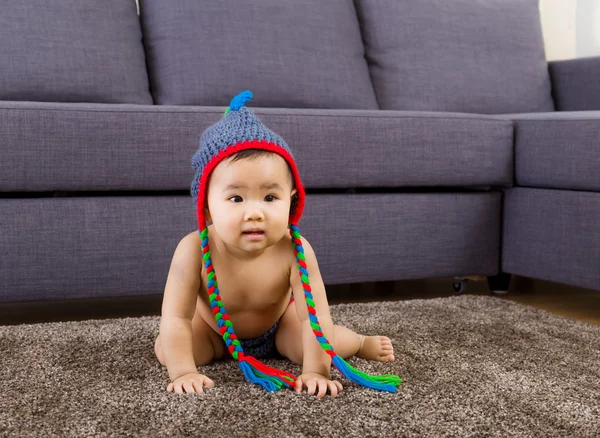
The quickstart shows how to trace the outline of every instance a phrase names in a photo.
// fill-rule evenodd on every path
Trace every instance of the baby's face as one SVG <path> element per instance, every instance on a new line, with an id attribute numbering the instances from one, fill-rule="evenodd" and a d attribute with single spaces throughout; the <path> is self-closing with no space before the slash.
<path id="1" fill-rule="evenodd" d="M 209 180 L 207 198 L 207 219 L 213 223 L 214 230 L 222 241 L 232 249 L 250 252 L 261 251 L 281 240 L 287 231 L 289 221 L 291 197 L 295 192 L 292 188 L 292 177 L 287 164 L 283 158 L 275 154 L 271 154 L 236 160 L 226 159 L 213 170 Z"/>

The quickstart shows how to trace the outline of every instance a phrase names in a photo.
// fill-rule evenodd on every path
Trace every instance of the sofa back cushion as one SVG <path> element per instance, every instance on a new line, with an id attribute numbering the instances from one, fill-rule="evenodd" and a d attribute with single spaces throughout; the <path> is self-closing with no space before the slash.
<path id="1" fill-rule="evenodd" d="M 4 0 L 1 5 L 0 21 L 0 100 L 152 104 L 147 77 L 140 25 L 135 0 L 65 0 L 44 2 L 37 0 Z"/>
<path id="2" fill-rule="evenodd" d="M 140 12 L 152 91 L 156 103 L 174 105 L 227 106 L 232 97 L 244 89 L 251 89 L 254 93 L 253 106 L 316 108 L 353 108 L 376 109 L 377 105 L 366 62 L 356 10 L 351 0 L 296 0 L 292 1 L 272 0 L 140 0 Z"/>
<path id="3" fill-rule="evenodd" d="M 357 0 L 357 9 L 363 32 L 366 55 L 378 102 L 381 109 L 467 112 L 490 114 L 549 111 L 554 110 L 544 49 L 537 0 Z"/>

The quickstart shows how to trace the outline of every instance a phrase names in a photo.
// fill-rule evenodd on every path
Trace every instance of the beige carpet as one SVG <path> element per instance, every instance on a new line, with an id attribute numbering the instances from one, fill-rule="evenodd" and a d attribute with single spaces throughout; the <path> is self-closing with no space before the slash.
<path id="1" fill-rule="evenodd" d="M 0 436 L 73 437 L 135 436 L 280 437 L 342 436 L 347 437 L 442 436 L 539 436 L 600 437 L 600 328 L 492 297 L 467 295 L 458 297 L 381 303 L 344 304 L 331 307 L 334 320 L 364 334 L 384 334 L 393 339 L 397 361 L 392 364 L 371 363 L 355 358 L 350 363 L 368 373 L 397 373 L 406 380 L 395 395 L 362 388 L 341 378 L 344 389 L 337 398 L 318 399 L 286 390 L 271 394 L 246 381 L 234 361 L 218 362 L 202 369 L 217 383 L 205 396 L 167 394 L 168 375 L 153 358 L 153 342 L 158 330 L 158 317 L 149 317 L 0 327 Z M 286 361 L 267 362 L 298 374 L 299 368 Z"/>

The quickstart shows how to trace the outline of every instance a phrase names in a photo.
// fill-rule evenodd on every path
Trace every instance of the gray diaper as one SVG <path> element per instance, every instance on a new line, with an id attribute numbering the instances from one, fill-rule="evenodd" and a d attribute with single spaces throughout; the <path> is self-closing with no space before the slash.
<path id="1" fill-rule="evenodd" d="M 239 339 L 241 345 L 245 355 L 253 356 L 258 359 L 273 358 L 280 357 L 276 349 L 275 340 L 276 330 L 279 324 L 279 320 L 277 320 L 273 326 L 266 332 L 264 334 L 254 338 L 248 339 Z"/>

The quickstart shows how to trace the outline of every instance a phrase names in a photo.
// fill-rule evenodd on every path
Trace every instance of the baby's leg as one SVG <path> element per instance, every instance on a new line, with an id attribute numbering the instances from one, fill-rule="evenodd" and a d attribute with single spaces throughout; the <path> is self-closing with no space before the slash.
<path id="1" fill-rule="evenodd" d="M 225 351 L 225 345 L 220 335 L 214 331 L 210 325 L 204 320 L 197 311 L 192 320 L 192 334 L 193 354 L 196 365 L 200 366 L 208 364 L 212 360 L 222 358 Z M 161 365 L 166 366 L 162 349 L 160 335 L 156 338 L 155 347 L 155 353 Z"/>
<path id="2" fill-rule="evenodd" d="M 394 360 L 393 350 L 390 338 L 382 336 L 368 336 L 360 335 L 340 325 L 334 325 L 334 338 L 329 340 L 332 344 L 337 354 L 345 359 L 354 356 L 370 360 L 376 360 L 385 362 Z M 289 305 L 281 318 L 280 322 L 276 335 L 276 347 L 280 354 L 297 364 L 302 364 L 303 353 L 302 350 L 302 327 L 300 321 L 297 316 L 295 307 L 296 303 L 294 302 Z"/>

